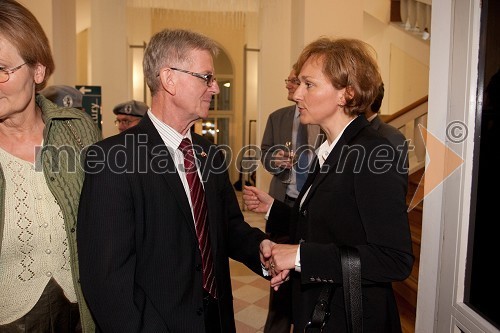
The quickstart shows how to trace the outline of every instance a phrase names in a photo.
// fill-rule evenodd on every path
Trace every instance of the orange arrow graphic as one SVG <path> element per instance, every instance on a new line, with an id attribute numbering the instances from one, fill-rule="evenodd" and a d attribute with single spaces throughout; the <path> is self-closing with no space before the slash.
<path id="1" fill-rule="evenodd" d="M 408 208 L 408 213 L 417 205 L 430 193 L 455 171 L 459 167 L 463 164 L 464 160 L 441 141 L 427 130 L 423 125 L 419 124 L 419 129 L 423 139 L 429 159 L 429 162 L 426 166 L 424 172 Z"/>

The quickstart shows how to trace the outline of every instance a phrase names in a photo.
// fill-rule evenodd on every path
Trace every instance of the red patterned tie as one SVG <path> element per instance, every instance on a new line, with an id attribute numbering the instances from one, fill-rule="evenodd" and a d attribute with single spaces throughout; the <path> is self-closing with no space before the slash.
<path id="1" fill-rule="evenodd" d="M 192 204 L 193 208 L 195 227 L 196 232 L 202 257 L 203 281 L 203 287 L 212 297 L 216 298 L 216 287 L 213 266 L 213 261 L 209 236 L 208 234 L 207 209 L 204 190 L 197 172 L 194 154 L 190 140 L 188 138 L 184 138 L 180 143 L 179 148 L 184 155 L 184 164 L 186 177 L 189 185 Z"/>

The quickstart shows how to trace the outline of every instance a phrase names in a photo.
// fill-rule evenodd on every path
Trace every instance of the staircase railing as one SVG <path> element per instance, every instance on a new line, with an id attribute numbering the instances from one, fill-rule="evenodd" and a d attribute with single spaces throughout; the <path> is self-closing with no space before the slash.
<path id="1" fill-rule="evenodd" d="M 411 174 L 425 166 L 425 145 L 420 130 L 419 125 L 426 127 L 427 123 L 428 103 L 428 96 L 425 96 L 397 112 L 390 115 L 381 115 L 381 118 L 387 123 L 399 129 L 409 141 L 409 173 Z"/>

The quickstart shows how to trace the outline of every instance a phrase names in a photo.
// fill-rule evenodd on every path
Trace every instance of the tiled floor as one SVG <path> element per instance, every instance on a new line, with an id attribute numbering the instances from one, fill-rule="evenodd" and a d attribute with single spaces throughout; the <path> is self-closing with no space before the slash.
<path id="1" fill-rule="evenodd" d="M 233 291 L 236 327 L 237 333 L 252 333 L 263 332 L 263 329 L 267 315 L 270 285 L 268 281 L 263 278 L 258 276 L 241 263 L 231 260 L 230 264 L 232 285 Z M 247 210 L 243 212 L 246 222 L 253 226 L 264 230 L 265 222 L 263 215 L 254 213 Z M 236 191 L 239 201 L 241 196 L 241 192 Z"/>

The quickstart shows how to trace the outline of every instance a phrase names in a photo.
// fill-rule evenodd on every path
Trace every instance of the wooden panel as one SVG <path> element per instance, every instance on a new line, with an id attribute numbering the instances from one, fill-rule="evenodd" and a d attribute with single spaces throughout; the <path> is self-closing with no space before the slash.
<path id="1" fill-rule="evenodd" d="M 393 22 L 401 22 L 400 7 L 400 1 L 398 0 L 393 0 L 391 1 L 390 14 L 390 21 Z"/>
<path id="2" fill-rule="evenodd" d="M 412 241 L 412 248 L 415 259 L 410 276 L 404 281 L 393 283 L 393 287 L 396 295 L 403 331 L 405 333 L 413 333 L 415 322 L 418 285 L 418 281 L 421 238 L 422 224 L 422 210 L 423 204 L 422 202 L 409 212 L 408 217 Z M 407 202 L 410 202 L 416 189 L 424 171 L 423 168 L 409 176 L 409 180 L 407 198 Z"/>

